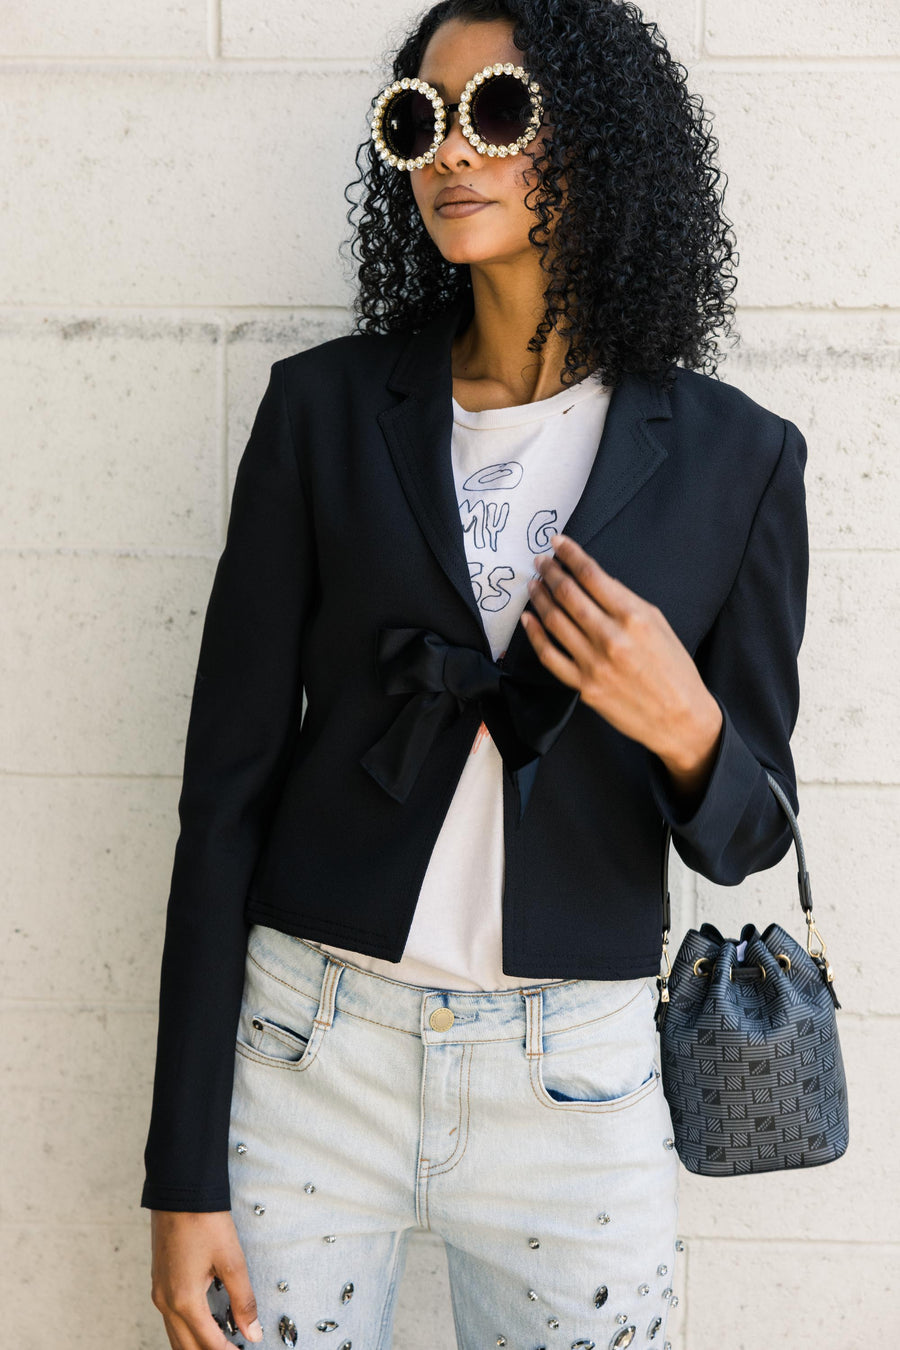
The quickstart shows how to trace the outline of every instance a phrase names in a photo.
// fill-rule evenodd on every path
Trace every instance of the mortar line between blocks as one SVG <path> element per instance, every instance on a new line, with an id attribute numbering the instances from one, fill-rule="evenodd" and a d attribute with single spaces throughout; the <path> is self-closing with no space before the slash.
<path id="1" fill-rule="evenodd" d="M 285 74 L 326 72 L 373 76 L 373 62 L 362 57 L 256 56 L 219 56 L 202 60 L 189 56 L 135 56 L 124 54 L 31 54 L 18 56 L 7 53 L 0 55 L 0 73 L 33 70 L 36 74 L 75 71 L 83 73 L 110 71 L 128 74 L 163 70 L 192 74 L 260 73 Z M 895 73 L 900 69 L 900 60 L 895 53 L 813 54 L 746 53 L 702 54 L 693 64 L 694 75 L 717 74 L 764 74 Z M 383 76 L 375 72 L 376 81 Z"/>
<path id="2" fill-rule="evenodd" d="M 218 315 L 271 317 L 291 315 L 308 316 L 343 314 L 352 318 L 350 304 L 298 301 L 281 304 L 192 302 L 188 301 L 168 304 L 155 302 L 88 304 L 76 302 L 20 301 L 16 302 L 0 302 L 0 316 L 11 318 L 27 315 L 55 317 L 83 316 L 102 317 L 107 315 L 139 318 L 148 315 L 176 320 L 186 312 L 199 320 L 210 321 L 208 317 L 213 310 Z M 821 317 L 869 319 L 891 322 L 900 314 L 900 305 L 883 304 L 857 305 L 829 305 L 799 302 L 795 304 L 761 304 L 745 303 L 736 307 L 736 318 L 746 315 L 803 320 L 809 317 Z"/>

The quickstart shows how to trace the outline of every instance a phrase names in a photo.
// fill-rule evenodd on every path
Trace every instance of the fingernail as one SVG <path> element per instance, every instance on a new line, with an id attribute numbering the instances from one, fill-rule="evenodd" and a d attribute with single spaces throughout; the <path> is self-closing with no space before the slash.
<path id="1" fill-rule="evenodd" d="M 257 1318 L 253 1320 L 248 1329 L 249 1338 L 254 1342 L 259 1341 L 263 1338 L 263 1330 Z"/>

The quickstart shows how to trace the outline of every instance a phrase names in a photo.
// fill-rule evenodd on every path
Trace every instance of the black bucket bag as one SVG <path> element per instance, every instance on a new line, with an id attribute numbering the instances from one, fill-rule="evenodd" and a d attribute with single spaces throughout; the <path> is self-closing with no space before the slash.
<path id="1" fill-rule="evenodd" d="M 821 1165 L 841 1158 L 849 1143 L 847 1089 L 836 1019 L 839 1004 L 825 945 L 813 919 L 810 883 L 797 819 L 782 788 L 767 771 L 767 779 L 789 819 L 797 855 L 799 896 L 807 924 L 806 950 L 775 922 L 760 933 L 751 922 L 743 926 L 739 939 L 727 939 L 709 922 L 687 933 L 670 968 L 668 956 L 669 915 L 668 864 L 671 828 L 667 828 L 663 856 L 663 955 L 666 971 L 657 977 L 659 996 L 656 1011 L 663 1085 L 671 1113 L 675 1146 L 682 1162 L 691 1173 L 719 1177 Z"/>

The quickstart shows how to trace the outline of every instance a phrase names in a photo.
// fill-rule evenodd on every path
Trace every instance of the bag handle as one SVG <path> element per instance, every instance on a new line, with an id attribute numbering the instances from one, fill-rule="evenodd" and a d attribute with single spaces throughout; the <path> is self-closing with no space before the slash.
<path id="1" fill-rule="evenodd" d="M 812 915 L 812 899 L 809 875 L 806 865 L 804 848 L 796 816 L 784 791 L 767 769 L 766 776 L 769 785 L 785 811 L 791 828 L 796 852 L 799 864 L 798 877 L 799 899 L 805 914 Z M 663 850 L 662 873 L 663 913 L 663 927 L 665 932 L 670 931 L 671 917 L 670 896 L 668 886 L 668 866 L 672 829 L 667 822 Z"/>
<path id="2" fill-rule="evenodd" d="M 801 836 L 796 816 L 785 792 L 772 775 L 766 770 L 767 781 L 787 816 L 790 825 L 799 866 L 797 874 L 799 898 L 807 923 L 807 952 L 822 970 L 831 992 L 833 983 L 833 971 L 826 958 L 826 945 L 815 923 L 813 915 L 811 885 Z M 672 827 L 666 823 L 662 863 L 663 929 L 663 955 L 667 970 L 657 978 L 662 1003 L 668 1002 L 668 979 L 671 974 L 668 952 L 668 940 L 671 924 L 671 905 L 668 884 L 668 866 Z M 820 945 L 818 951 L 813 951 L 811 944 L 814 936 Z"/>

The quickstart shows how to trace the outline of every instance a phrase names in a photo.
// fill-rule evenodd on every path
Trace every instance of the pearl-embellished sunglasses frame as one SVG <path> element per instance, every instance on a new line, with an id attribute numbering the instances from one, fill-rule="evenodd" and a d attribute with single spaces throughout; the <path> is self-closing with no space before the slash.
<path id="1" fill-rule="evenodd" d="M 398 170 L 411 170 L 432 163 L 445 135 L 447 114 L 459 109 L 460 129 L 479 154 L 492 157 L 504 157 L 517 154 L 531 142 L 539 131 L 543 118 L 543 105 L 539 86 L 523 67 L 509 63 L 497 63 L 485 67 L 469 79 L 458 104 L 446 104 L 433 86 L 416 77 L 405 77 L 386 86 L 377 99 L 371 126 L 372 138 L 381 157 Z M 514 76 L 522 82 L 531 101 L 532 113 L 524 133 L 512 142 L 498 145 L 484 140 L 475 128 L 472 118 L 472 100 L 484 83 L 499 75 Z M 382 133 L 384 113 L 396 94 L 408 89 L 417 90 L 430 101 L 434 109 L 435 125 L 434 139 L 425 154 L 406 159 L 395 155 L 386 142 Z"/>

